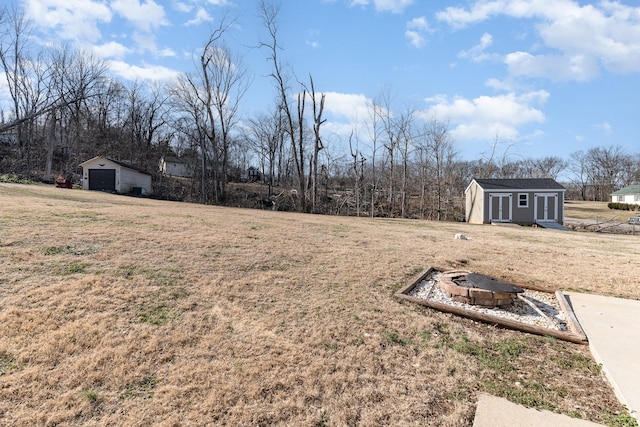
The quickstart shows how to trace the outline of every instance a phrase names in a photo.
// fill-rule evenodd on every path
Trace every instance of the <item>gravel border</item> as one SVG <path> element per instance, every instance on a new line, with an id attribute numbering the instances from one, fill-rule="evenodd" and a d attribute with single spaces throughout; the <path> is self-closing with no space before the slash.
<path id="1" fill-rule="evenodd" d="M 512 306 L 504 308 L 487 308 L 453 301 L 438 285 L 441 272 L 435 271 L 418 283 L 407 295 L 416 298 L 439 303 L 504 319 L 534 326 L 542 327 L 559 331 L 567 331 L 568 329 L 564 313 L 557 299 L 555 294 L 525 289 L 524 293 L 519 296 Z"/>

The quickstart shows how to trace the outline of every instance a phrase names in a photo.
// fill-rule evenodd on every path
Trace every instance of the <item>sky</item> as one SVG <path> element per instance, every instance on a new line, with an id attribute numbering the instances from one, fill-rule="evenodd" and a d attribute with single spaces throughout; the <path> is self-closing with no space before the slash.
<path id="1" fill-rule="evenodd" d="M 326 94 L 323 136 L 329 148 L 345 151 L 349 133 L 356 128 L 363 147 L 367 146 L 365 129 L 370 101 L 384 96 L 391 101 L 394 112 L 414 111 L 421 118 L 448 123 L 450 135 L 461 158 L 469 160 L 502 156 L 511 160 L 557 156 L 568 159 L 571 153 L 595 147 L 621 146 L 628 154 L 640 154 L 638 103 L 640 92 L 640 7 L 636 1 L 581 2 L 569 0 L 462 0 L 457 2 L 408 0 L 282 0 L 277 27 L 282 59 L 301 81 L 307 82 L 312 75 L 316 91 Z M 269 38 L 259 17 L 258 0 L 16 0 L 33 21 L 35 41 L 44 44 L 52 41 L 71 44 L 105 59 L 111 73 L 124 81 L 168 81 L 180 73 L 195 71 L 194 58 L 225 15 L 236 20 L 225 38 L 227 47 L 242 59 L 252 82 L 242 102 L 244 118 L 271 110 L 275 97 L 267 51 L 256 46 Z"/>

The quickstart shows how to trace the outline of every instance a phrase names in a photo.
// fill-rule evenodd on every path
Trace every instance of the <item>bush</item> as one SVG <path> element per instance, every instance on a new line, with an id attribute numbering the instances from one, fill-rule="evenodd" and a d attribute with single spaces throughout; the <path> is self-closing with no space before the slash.
<path id="1" fill-rule="evenodd" d="M 622 210 L 631 211 L 635 211 L 640 209 L 640 205 L 623 203 L 611 202 L 608 205 L 609 209 Z"/>
<path id="2" fill-rule="evenodd" d="M 34 184 L 35 182 L 31 180 L 27 179 L 21 178 L 15 175 L 3 174 L 5 175 L 0 175 L 0 182 L 5 183 L 29 184 Z"/>

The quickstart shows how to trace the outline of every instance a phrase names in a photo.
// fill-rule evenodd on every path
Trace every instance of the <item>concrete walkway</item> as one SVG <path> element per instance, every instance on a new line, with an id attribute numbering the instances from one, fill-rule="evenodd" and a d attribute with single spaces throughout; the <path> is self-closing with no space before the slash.
<path id="1" fill-rule="evenodd" d="M 572 293 L 567 293 L 577 318 L 589 340 L 589 347 L 597 363 L 601 363 L 604 371 L 621 403 L 626 405 L 631 415 L 639 419 L 640 413 L 640 301 L 586 294 Z"/>
<path id="2" fill-rule="evenodd" d="M 640 419 L 640 301 L 586 294 L 567 293 L 575 314 L 589 340 L 589 346 L 595 360 L 602 365 L 603 370 L 620 401 L 636 419 Z M 485 394 L 481 394 L 478 401 L 473 427 L 553 427 L 557 426 L 578 427 L 601 426 L 592 422 L 571 418 L 567 416 L 520 406 L 503 399 Z"/>
<path id="3" fill-rule="evenodd" d="M 561 426 L 566 427 L 599 427 L 603 425 L 588 421 L 572 418 L 565 415 L 558 414 L 544 410 L 542 411 L 515 404 L 504 399 L 486 394 L 480 394 L 478 402 L 473 427 L 557 427 Z"/>

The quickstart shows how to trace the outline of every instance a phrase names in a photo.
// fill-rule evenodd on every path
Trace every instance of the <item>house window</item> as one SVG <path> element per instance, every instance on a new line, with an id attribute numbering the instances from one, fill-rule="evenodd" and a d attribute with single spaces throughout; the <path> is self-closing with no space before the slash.
<path id="1" fill-rule="evenodd" d="M 622 203 L 626 200 L 625 199 L 624 195 L 619 195 L 618 198 L 618 202 L 620 203 Z"/>
<path id="2" fill-rule="evenodd" d="M 637 202 L 639 202 L 640 200 L 640 194 L 635 194 L 634 200 Z"/>
<path id="3" fill-rule="evenodd" d="M 526 208 L 528 207 L 528 203 L 529 197 L 528 193 L 519 193 L 518 196 L 518 207 L 521 208 Z"/>

